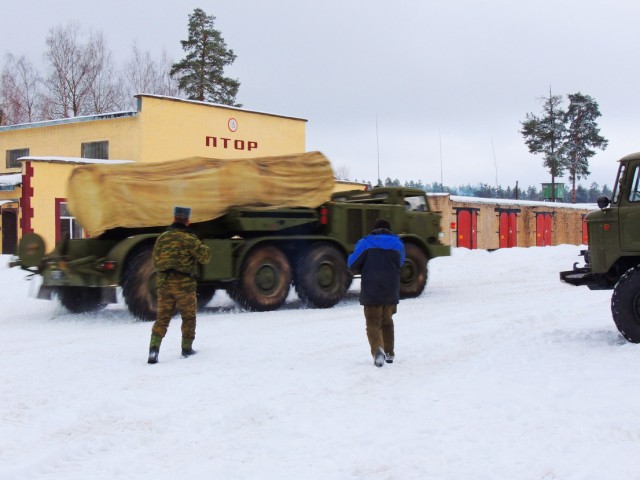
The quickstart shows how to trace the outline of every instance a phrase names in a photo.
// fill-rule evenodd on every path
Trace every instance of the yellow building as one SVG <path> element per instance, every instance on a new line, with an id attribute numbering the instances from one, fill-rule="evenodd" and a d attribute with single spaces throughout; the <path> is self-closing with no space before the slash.
<path id="1" fill-rule="evenodd" d="M 138 96 L 138 110 L 0 127 L 0 151 L 5 152 L 6 163 L 0 167 L 0 209 L 2 213 L 2 253 L 15 253 L 15 244 L 22 234 L 36 232 L 42 235 L 49 250 L 65 232 L 74 237 L 81 234 L 66 208 L 66 181 L 71 171 L 77 164 L 100 160 L 127 160 L 139 162 L 157 162 L 197 156 L 217 158 L 236 158 L 281 155 L 306 151 L 306 119 L 260 112 L 195 101 L 143 94 Z"/>

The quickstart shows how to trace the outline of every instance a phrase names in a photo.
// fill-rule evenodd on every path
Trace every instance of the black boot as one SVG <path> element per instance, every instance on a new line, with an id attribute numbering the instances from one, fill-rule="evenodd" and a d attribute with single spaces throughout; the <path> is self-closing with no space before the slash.
<path id="1" fill-rule="evenodd" d="M 189 348 L 182 348 L 182 357 L 185 358 L 193 355 L 197 353 L 192 347 L 187 347 Z"/>
<path id="2" fill-rule="evenodd" d="M 196 350 L 193 350 L 192 346 L 194 339 L 195 338 L 183 337 L 181 342 L 182 356 L 184 358 L 186 358 L 195 354 L 196 354 Z"/>
<path id="3" fill-rule="evenodd" d="M 159 348 L 160 347 L 153 346 L 149 348 L 149 352 L 148 363 L 151 364 L 155 364 L 158 362 Z"/>

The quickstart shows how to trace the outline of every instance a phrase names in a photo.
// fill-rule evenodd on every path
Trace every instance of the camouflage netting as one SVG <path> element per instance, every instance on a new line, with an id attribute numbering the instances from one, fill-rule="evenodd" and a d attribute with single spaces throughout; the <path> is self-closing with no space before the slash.
<path id="1" fill-rule="evenodd" d="M 160 163 L 100 164 L 81 166 L 74 169 L 68 182 L 67 197 L 69 209 L 90 236 L 97 236 L 114 227 L 139 227 L 162 226 L 171 223 L 174 205 L 192 207 L 191 223 L 219 218 L 232 206 L 259 207 L 304 207 L 315 208 L 330 198 L 334 185 L 333 171 L 327 158 L 319 151 L 292 155 L 245 159 L 214 159 L 198 157 Z"/>

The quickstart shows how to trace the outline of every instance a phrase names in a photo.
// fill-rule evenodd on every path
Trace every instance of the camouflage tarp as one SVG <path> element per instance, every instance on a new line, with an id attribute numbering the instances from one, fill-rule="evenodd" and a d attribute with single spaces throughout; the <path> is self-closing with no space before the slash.
<path id="1" fill-rule="evenodd" d="M 244 159 L 216 159 L 197 157 L 159 163 L 99 164 L 75 167 L 68 181 L 67 197 L 69 209 L 90 236 L 97 236 L 114 227 L 138 227 L 161 226 L 171 223 L 174 205 L 192 207 L 191 222 L 199 222 L 219 218 L 232 206 L 261 207 L 304 207 L 315 208 L 330 198 L 334 185 L 333 171 L 327 158 L 319 151 L 281 156 Z"/>

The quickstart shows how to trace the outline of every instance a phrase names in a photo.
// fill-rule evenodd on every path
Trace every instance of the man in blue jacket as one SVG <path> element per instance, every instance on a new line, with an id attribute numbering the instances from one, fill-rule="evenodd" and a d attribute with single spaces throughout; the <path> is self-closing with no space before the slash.
<path id="1" fill-rule="evenodd" d="M 396 313 L 399 300 L 400 278 L 400 271 L 405 259 L 404 245 L 398 236 L 392 232 L 390 222 L 384 219 L 377 219 L 372 232 L 358 241 L 353 252 L 348 258 L 348 267 L 352 272 L 361 274 L 360 304 L 364 306 L 364 313 L 366 321 L 366 332 L 376 367 L 382 367 L 385 362 L 392 363 L 395 355 L 394 348 L 394 325 L 392 315 Z"/>

